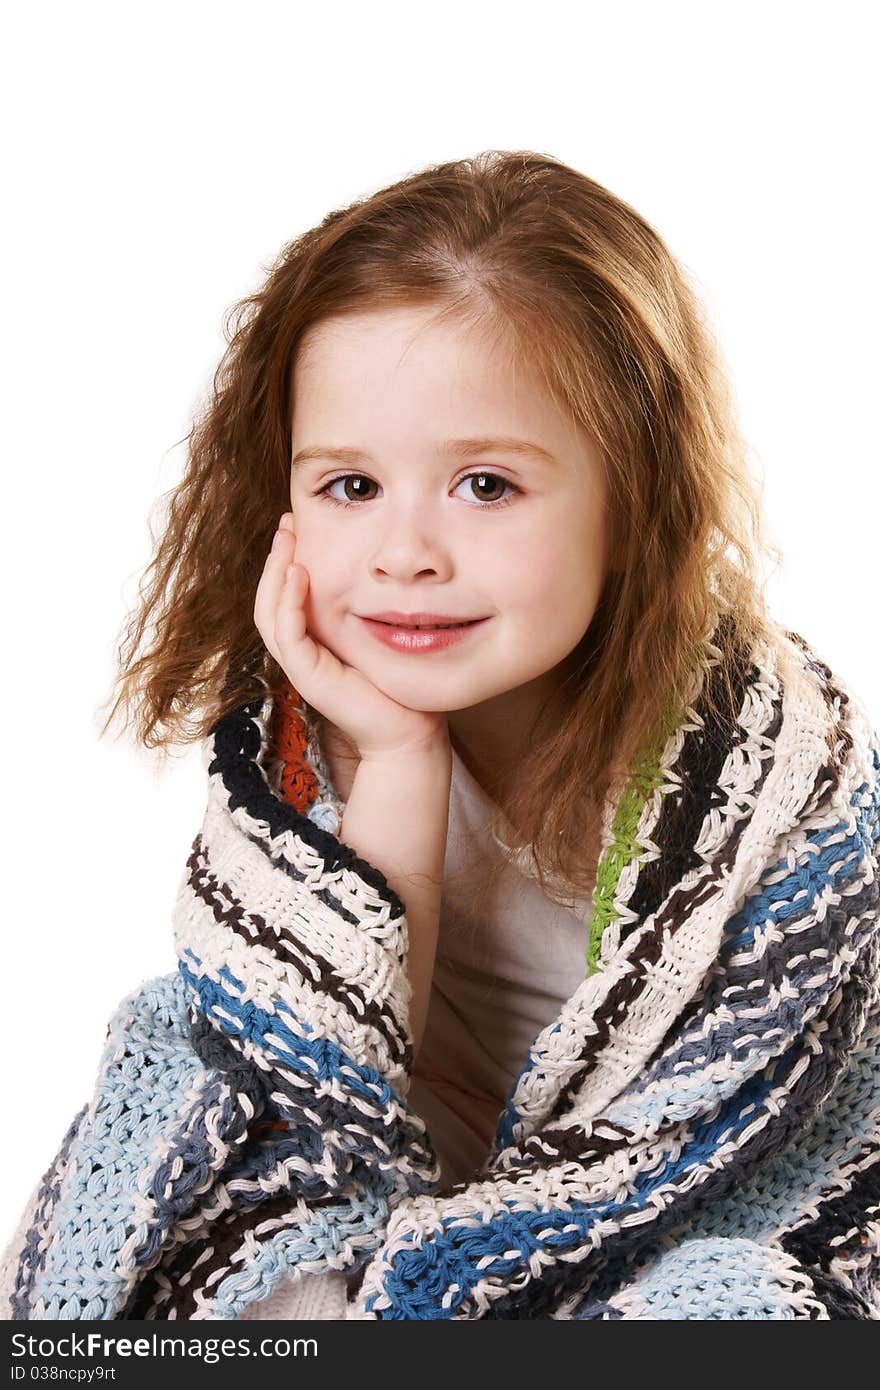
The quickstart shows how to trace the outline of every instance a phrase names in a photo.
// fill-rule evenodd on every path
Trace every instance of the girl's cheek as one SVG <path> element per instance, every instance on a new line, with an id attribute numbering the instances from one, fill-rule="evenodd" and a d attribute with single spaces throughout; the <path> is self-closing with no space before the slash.
<path id="1" fill-rule="evenodd" d="M 294 512 L 294 531 L 296 538 L 296 551 L 295 558 L 297 562 L 303 564 L 308 571 L 313 582 L 320 583 L 321 577 L 321 563 L 322 549 L 321 538 L 315 535 L 315 531 L 310 521 L 302 518 L 298 523 Z"/>
<path id="2" fill-rule="evenodd" d="M 310 581 L 304 609 L 308 628 L 316 636 L 328 642 L 340 624 L 340 616 L 346 608 L 338 592 L 338 584 L 332 587 L 322 582 L 322 575 L 318 572 L 313 579 L 310 570 Z"/>
<path id="3" fill-rule="evenodd" d="M 541 602 L 546 591 L 558 590 L 560 580 L 559 563 L 553 556 L 542 553 L 524 551 L 518 556 L 509 556 L 503 566 L 492 565 L 492 586 L 495 591 L 502 593 L 508 602 L 529 607 Z"/>

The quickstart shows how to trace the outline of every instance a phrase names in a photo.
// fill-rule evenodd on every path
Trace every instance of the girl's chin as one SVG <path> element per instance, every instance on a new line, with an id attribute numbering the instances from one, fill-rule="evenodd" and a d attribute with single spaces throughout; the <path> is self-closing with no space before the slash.
<path id="1" fill-rule="evenodd" d="M 408 709 L 422 713 L 444 713 L 455 706 L 456 702 L 454 696 L 451 703 L 436 690 L 431 692 L 421 689 L 401 688 L 388 682 L 381 684 L 377 681 L 372 682 L 390 699 Z"/>
<path id="2" fill-rule="evenodd" d="M 445 682 L 431 674 L 406 680 L 390 677 L 386 671 L 368 670 L 363 665 L 362 669 L 374 686 L 389 698 L 409 709 L 424 713 L 442 713 L 466 707 L 478 701 L 481 697 L 472 690 L 470 684 L 459 679 Z"/>

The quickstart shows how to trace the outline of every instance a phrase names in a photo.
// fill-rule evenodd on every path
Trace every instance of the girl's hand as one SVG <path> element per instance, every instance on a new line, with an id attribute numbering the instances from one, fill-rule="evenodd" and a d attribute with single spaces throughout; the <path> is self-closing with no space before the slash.
<path id="1" fill-rule="evenodd" d="M 304 566 L 294 562 L 296 543 L 291 513 L 284 514 L 265 564 L 255 599 L 254 620 L 267 648 L 299 694 L 352 741 L 360 757 L 371 760 L 400 753 L 433 752 L 450 744 L 446 714 L 415 711 L 398 703 L 379 690 L 357 668 L 345 664 L 307 632 L 304 606 L 310 578 Z"/>

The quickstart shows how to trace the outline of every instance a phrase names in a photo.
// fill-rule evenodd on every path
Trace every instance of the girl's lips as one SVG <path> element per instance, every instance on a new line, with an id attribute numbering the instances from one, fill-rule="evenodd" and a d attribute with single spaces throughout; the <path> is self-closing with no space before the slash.
<path id="1" fill-rule="evenodd" d="M 488 619 L 482 619 L 455 627 L 432 630 L 426 629 L 419 630 L 403 627 L 395 627 L 380 621 L 361 617 L 360 620 L 367 630 L 380 641 L 395 650 L 413 652 L 433 651 L 449 647 L 465 639 L 467 635 L 482 626 Z"/>

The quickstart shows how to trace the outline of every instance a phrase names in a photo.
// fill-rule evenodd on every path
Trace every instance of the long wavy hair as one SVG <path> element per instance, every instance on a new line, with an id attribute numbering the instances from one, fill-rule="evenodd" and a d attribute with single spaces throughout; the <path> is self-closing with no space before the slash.
<path id="1" fill-rule="evenodd" d="M 686 704 L 701 643 L 721 615 L 731 618 L 717 629 L 724 647 L 770 637 L 774 629 L 764 597 L 763 558 L 782 555 L 765 537 L 758 487 L 738 424 L 727 372 L 695 287 L 656 231 L 630 206 L 584 174 L 547 155 L 526 151 L 487 151 L 467 159 L 435 164 L 334 211 L 283 248 L 258 291 L 234 303 L 223 321 L 227 345 L 189 434 L 185 475 L 151 512 L 152 558 L 139 581 L 138 600 L 118 641 L 112 707 L 99 733 L 102 738 L 119 712 L 145 748 L 163 751 L 204 738 L 221 715 L 284 684 L 285 675 L 266 650 L 253 619 L 256 588 L 279 515 L 290 507 L 293 366 L 303 333 L 331 315 L 380 307 L 425 306 L 498 326 L 570 416 L 589 431 L 607 473 L 611 556 L 615 556 L 593 620 L 525 741 L 520 784 L 503 808 L 513 825 L 525 828 L 542 884 L 559 877 L 579 891 L 593 887 L 599 812 L 611 781 L 638 761 Z M 733 687 L 722 679 L 716 690 L 719 718 L 735 718 Z"/>

